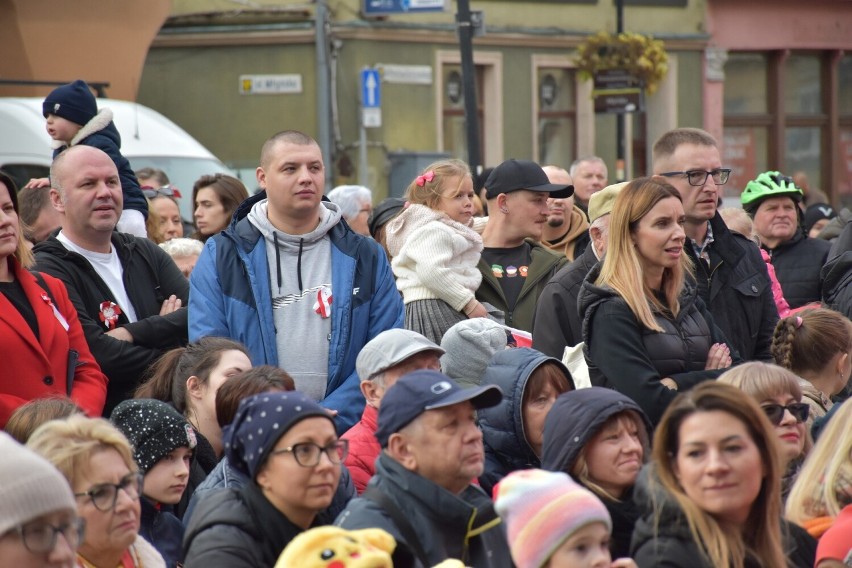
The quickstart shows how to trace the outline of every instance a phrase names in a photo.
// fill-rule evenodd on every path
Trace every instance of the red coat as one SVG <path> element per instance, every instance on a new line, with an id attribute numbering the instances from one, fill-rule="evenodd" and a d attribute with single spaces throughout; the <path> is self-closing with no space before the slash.
<path id="1" fill-rule="evenodd" d="M 30 272 L 22 268 L 16 260 L 10 257 L 9 264 L 34 310 L 38 324 L 39 336 L 38 341 L 27 322 L 5 295 L 0 294 L 0 427 L 4 427 L 13 411 L 30 400 L 52 396 L 66 397 L 66 381 L 69 349 L 75 349 L 79 355 L 70 398 L 90 416 L 101 416 L 105 403 L 107 379 L 90 352 L 75 310 L 61 281 L 44 273 L 43 277 L 68 327 L 67 332 L 54 311 L 50 298 Z"/>
<path id="2" fill-rule="evenodd" d="M 364 492 L 370 479 L 375 473 L 375 461 L 381 452 L 381 448 L 375 436 L 377 425 L 378 410 L 370 405 L 366 405 L 360 421 L 344 434 L 341 438 L 349 441 L 349 453 L 344 463 L 349 470 L 358 495 Z"/>

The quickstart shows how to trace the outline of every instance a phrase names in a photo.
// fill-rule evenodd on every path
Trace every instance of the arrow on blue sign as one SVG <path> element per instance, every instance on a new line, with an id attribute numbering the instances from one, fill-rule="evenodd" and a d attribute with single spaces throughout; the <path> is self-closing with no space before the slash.
<path id="1" fill-rule="evenodd" d="M 381 106 L 381 91 L 379 74 L 377 70 L 373 69 L 363 69 L 361 73 L 362 103 L 365 108 L 376 108 Z"/>

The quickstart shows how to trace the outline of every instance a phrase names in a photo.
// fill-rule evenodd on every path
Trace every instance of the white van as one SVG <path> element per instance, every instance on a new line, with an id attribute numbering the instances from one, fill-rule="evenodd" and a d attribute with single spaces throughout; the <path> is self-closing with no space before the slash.
<path id="1" fill-rule="evenodd" d="M 182 197 L 178 200 L 182 215 L 187 220 L 193 220 L 192 186 L 199 177 L 206 174 L 225 173 L 233 175 L 216 157 L 189 134 L 160 113 L 137 103 L 111 99 L 97 99 L 98 106 L 112 109 L 115 124 L 121 136 L 121 152 L 130 162 L 134 170 L 149 167 L 159 168 L 166 172 L 174 186 L 180 190 Z M 0 169 L 7 171 L 21 187 L 31 178 L 47 177 L 52 159 L 51 139 L 46 131 L 42 108 L 43 98 L 22 98 L 0 97 Z"/>

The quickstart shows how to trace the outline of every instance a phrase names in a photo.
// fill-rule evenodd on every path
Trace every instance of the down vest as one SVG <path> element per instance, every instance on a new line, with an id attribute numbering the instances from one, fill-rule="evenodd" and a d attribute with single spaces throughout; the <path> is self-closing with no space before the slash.
<path id="1" fill-rule="evenodd" d="M 583 320 L 584 351 L 593 385 L 613 388 L 633 399 L 642 409 L 654 425 L 658 423 L 665 409 L 678 393 L 663 386 L 660 379 L 671 378 L 676 382 L 679 390 L 684 391 L 705 380 L 717 378 L 724 370 L 704 370 L 710 347 L 715 343 L 728 343 L 698 297 L 696 289 L 687 283 L 679 299 L 680 311 L 674 319 L 659 312 L 655 317 L 665 332 L 660 333 L 643 327 L 624 300 L 613 289 L 597 287 L 594 283 L 600 269 L 599 265 L 590 272 L 583 284 L 579 299 L 579 307 Z M 739 363 L 736 352 L 732 349 L 732 358 Z"/>
<path id="2" fill-rule="evenodd" d="M 495 484 L 509 473 L 516 470 L 540 467 L 540 460 L 527 440 L 527 435 L 523 422 L 523 399 L 527 384 L 533 372 L 546 362 L 555 363 L 563 372 L 574 389 L 570 373 L 559 360 L 545 355 L 527 347 L 496 352 L 483 377 L 482 385 L 498 385 L 505 395 L 497 406 L 479 410 L 478 414 L 482 431 L 485 451 L 485 471 L 479 479 L 480 485 L 490 496 Z"/>
<path id="3" fill-rule="evenodd" d="M 821 270 L 827 259 L 831 244 L 827 241 L 806 237 L 800 227 L 792 238 L 773 249 L 765 248 L 770 255 L 772 263 L 786 299 L 793 310 L 810 302 L 819 302 L 821 298 Z"/>

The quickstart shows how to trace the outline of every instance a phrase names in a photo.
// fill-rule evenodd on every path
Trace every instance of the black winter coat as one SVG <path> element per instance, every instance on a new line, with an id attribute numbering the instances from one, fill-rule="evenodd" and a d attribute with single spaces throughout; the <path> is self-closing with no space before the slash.
<path id="1" fill-rule="evenodd" d="M 831 249 L 828 257 L 829 259 L 821 271 L 821 276 L 823 280 L 822 299 L 826 307 L 833 309 L 842 313 L 852 320 L 852 220 L 846 225 Z"/>
<path id="2" fill-rule="evenodd" d="M 668 377 L 676 382 L 680 391 L 688 390 L 702 381 L 716 378 L 725 370 L 704 370 L 711 344 L 728 342 L 700 300 L 694 287 L 687 283 L 679 299 L 680 310 L 676 319 L 658 313 L 655 318 L 665 331 L 660 333 L 643 327 L 623 299 L 613 289 L 597 287 L 594 283 L 599 271 L 597 266 L 584 281 L 579 300 L 579 307 L 583 320 L 584 353 L 588 362 L 591 384 L 615 389 L 633 399 L 643 410 L 653 424 L 657 424 L 667 406 L 678 393 L 662 385 L 661 379 Z M 733 349 L 731 353 L 734 364 L 740 361 Z"/>
<path id="3" fill-rule="evenodd" d="M 740 234 L 731 232 L 718 213 L 710 220 L 714 241 L 708 247 L 710 259 L 709 266 L 698 259 L 692 246 L 687 245 L 684 249 L 691 258 L 695 266 L 696 282 L 698 293 L 719 328 L 743 360 L 755 360 L 772 361 L 770 348 L 778 314 L 774 300 L 766 265 L 755 243 Z"/>
<path id="4" fill-rule="evenodd" d="M 540 467 L 540 460 L 528 442 L 523 422 L 523 398 L 529 378 L 535 370 L 545 363 L 552 362 L 562 369 L 573 389 L 570 373 L 559 360 L 545 355 L 538 351 L 528 348 L 519 348 L 497 352 L 486 369 L 482 381 L 482 385 L 498 385 L 504 394 L 502 401 L 496 406 L 479 410 L 478 415 L 482 432 L 485 452 L 485 462 L 484 473 L 479 479 L 480 485 L 488 495 L 493 495 L 493 486 L 509 473 L 516 470 Z"/>
<path id="5" fill-rule="evenodd" d="M 806 237 L 800 227 L 792 238 L 773 249 L 765 248 L 770 255 L 772 264 L 774 268 L 785 298 L 792 310 L 808 303 L 821 301 L 822 284 L 821 279 L 821 270 L 826 262 L 831 245 L 828 241 Z"/>
<path id="6" fill-rule="evenodd" d="M 263 495 L 256 483 L 249 483 L 241 489 L 225 489 L 212 494 L 199 504 L 186 531 L 183 546 L 186 568 L 272 568 L 286 545 L 303 531 L 273 506 Z"/>
<path id="7" fill-rule="evenodd" d="M 545 421 L 542 468 L 549 471 L 571 473 L 583 449 L 611 417 L 626 411 L 635 411 L 644 422 L 646 430 L 644 440 L 649 440 L 652 430 L 651 424 L 641 409 L 633 400 L 614 390 L 598 387 L 592 387 L 562 394 L 553 405 Z M 610 547 L 613 559 L 628 556 L 631 535 L 639 513 L 632 501 L 632 488 L 618 501 L 600 498 L 610 513 L 613 524 Z"/>
<path id="8" fill-rule="evenodd" d="M 105 333 L 107 329 L 101 319 L 100 304 L 105 301 L 117 302 L 112 293 L 88 261 L 76 252 L 69 251 L 56 238 L 57 231 L 49 239 L 38 244 L 34 249 L 37 270 L 45 272 L 62 280 L 77 311 L 89 348 L 109 381 L 104 415 L 109 416 L 113 408 L 123 400 L 130 398 L 150 365 L 167 350 L 187 343 L 187 307 L 182 308 L 165 316 L 159 315 L 164 300 L 174 294 L 187 306 L 189 290 L 188 282 L 169 255 L 150 240 L 114 231 L 111 239 L 123 268 L 123 284 L 139 320 L 131 324 L 125 314 L 120 314 L 116 326 L 125 328 L 134 338 L 133 343 L 115 339 Z"/>
<path id="9" fill-rule="evenodd" d="M 631 556 L 640 568 L 715 568 L 696 543 L 689 529 L 686 518 L 674 499 L 656 481 L 650 484 L 649 479 L 653 474 L 652 467 L 646 466 L 638 480 L 633 498 L 643 515 L 636 524 L 631 543 Z M 788 568 L 813 568 L 816 554 L 816 542 L 803 528 L 782 519 L 781 524 L 783 541 L 788 560 Z M 753 558 L 746 558 L 745 568 L 766 568 Z"/>
<path id="10" fill-rule="evenodd" d="M 167 568 L 175 568 L 182 559 L 182 541 L 184 533 L 184 527 L 180 520 L 173 514 L 171 506 L 162 506 L 159 510 L 147 497 L 140 497 L 141 515 L 139 535 L 153 545 L 162 556 Z"/>
<path id="11" fill-rule="evenodd" d="M 598 262 L 591 243 L 583 253 L 572 262 L 559 270 L 543 289 L 537 303 L 533 331 L 532 347 L 544 353 L 561 360 L 566 346 L 574 346 L 582 341 L 582 322 L 579 314 L 577 302 L 582 283 L 588 273 Z"/>

